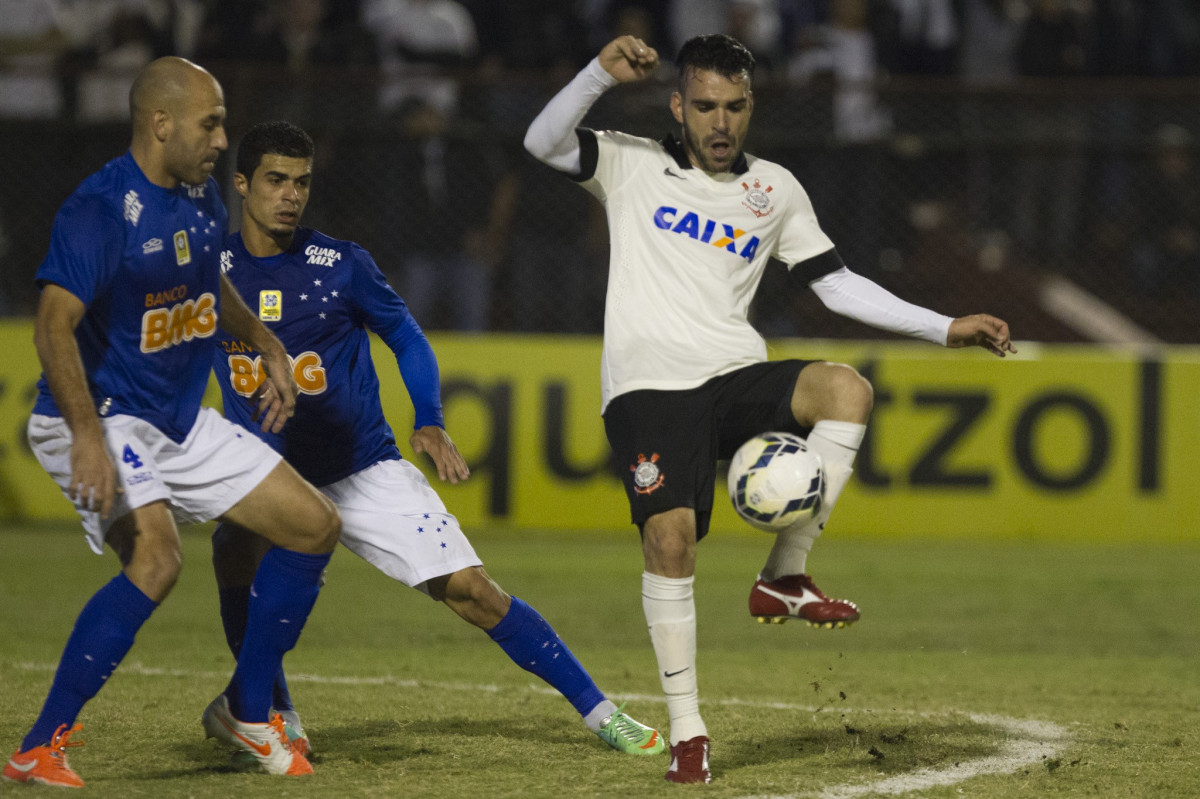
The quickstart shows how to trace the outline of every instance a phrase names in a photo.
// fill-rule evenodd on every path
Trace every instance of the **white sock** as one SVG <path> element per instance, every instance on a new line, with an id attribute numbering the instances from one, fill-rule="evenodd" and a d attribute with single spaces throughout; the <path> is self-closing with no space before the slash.
<path id="1" fill-rule="evenodd" d="M 591 731 L 595 732 L 599 732 L 602 723 L 608 718 L 617 712 L 618 706 L 607 698 L 596 705 L 588 714 L 584 716 L 584 722 Z"/>
<path id="2" fill-rule="evenodd" d="M 669 740 L 672 746 L 680 741 L 708 734 L 698 708 L 698 685 L 696 671 L 696 622 L 693 589 L 694 577 L 670 578 L 645 572 L 642 576 L 643 608 L 658 665 L 661 684 L 666 698 L 670 721 Z"/>
<path id="3" fill-rule="evenodd" d="M 807 440 L 808 446 L 822 456 L 826 477 L 825 499 L 820 513 L 806 522 L 800 523 L 779 532 L 761 574 L 762 579 L 770 581 L 789 575 L 805 573 L 807 556 L 817 537 L 821 534 L 837 500 L 852 474 L 852 465 L 866 431 L 866 425 L 841 421 L 823 420 L 816 423 Z"/>

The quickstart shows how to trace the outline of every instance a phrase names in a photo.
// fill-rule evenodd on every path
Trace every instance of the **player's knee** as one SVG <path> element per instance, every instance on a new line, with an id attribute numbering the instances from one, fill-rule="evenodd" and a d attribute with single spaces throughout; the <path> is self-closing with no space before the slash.
<path id="1" fill-rule="evenodd" d="M 482 568 L 477 566 L 455 572 L 446 582 L 443 601 L 457 614 L 465 620 L 485 630 L 491 629 L 505 617 L 511 604 L 511 597 L 498 586 Z"/>
<path id="2" fill-rule="evenodd" d="M 852 367 L 846 366 L 836 372 L 837 376 L 834 389 L 835 393 L 835 400 L 839 408 L 849 417 L 854 417 L 853 421 L 864 421 L 873 408 L 874 400 L 874 392 L 872 384 Z"/>
<path id="3" fill-rule="evenodd" d="M 681 508 L 651 517 L 642 527 L 643 551 L 646 568 L 653 573 L 674 577 L 683 577 L 691 574 L 695 560 L 696 536 L 691 509 Z"/>
<path id="4" fill-rule="evenodd" d="M 129 578 L 142 592 L 155 601 L 160 602 L 169 594 L 180 576 L 182 568 L 182 552 L 178 547 L 164 546 L 139 546 L 133 557 L 125 565 L 124 571 Z"/>
<path id="5" fill-rule="evenodd" d="M 310 521 L 309 545 L 314 553 L 324 553 L 333 551 L 338 542 L 341 530 L 341 517 L 335 504 L 322 495 L 321 510 Z"/>
<path id="6" fill-rule="evenodd" d="M 873 409 L 874 391 L 870 382 L 848 364 L 822 363 L 802 371 L 793 400 L 793 411 L 800 411 L 796 418 L 808 424 L 825 419 L 865 423 Z"/>

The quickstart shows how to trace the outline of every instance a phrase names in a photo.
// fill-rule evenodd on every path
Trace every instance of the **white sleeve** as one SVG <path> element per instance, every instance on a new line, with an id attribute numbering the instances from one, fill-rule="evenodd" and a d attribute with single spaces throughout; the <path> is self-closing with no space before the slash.
<path id="1" fill-rule="evenodd" d="M 594 59 L 577 76 L 553 97 L 531 124 L 524 139 L 524 145 L 527 151 L 539 160 L 558 170 L 578 175 L 581 168 L 579 141 L 575 131 L 588 111 L 604 92 L 617 84 L 617 80 Z"/>
<path id="2" fill-rule="evenodd" d="M 809 284 L 823 304 L 830 310 L 877 328 L 926 340 L 945 346 L 952 318 L 902 300 L 874 282 L 843 267 L 816 280 Z"/>

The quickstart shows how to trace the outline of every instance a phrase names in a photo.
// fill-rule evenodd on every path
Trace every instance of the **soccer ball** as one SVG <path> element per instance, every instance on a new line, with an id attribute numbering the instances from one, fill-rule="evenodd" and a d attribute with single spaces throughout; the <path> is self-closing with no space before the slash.
<path id="1" fill-rule="evenodd" d="M 742 444 L 731 460 L 728 473 L 728 489 L 734 508 L 740 516 L 756 528 L 769 532 L 777 532 L 799 521 L 810 519 L 819 513 L 824 501 L 826 480 L 822 459 L 818 453 L 810 449 L 803 438 L 789 433 L 769 432 L 755 437 Z"/>

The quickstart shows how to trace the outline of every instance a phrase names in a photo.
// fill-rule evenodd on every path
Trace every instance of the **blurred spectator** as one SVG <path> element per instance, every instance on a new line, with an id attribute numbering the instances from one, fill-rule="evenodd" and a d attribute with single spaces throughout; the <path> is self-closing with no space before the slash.
<path id="1" fill-rule="evenodd" d="M 375 44 L 353 18 L 338 21 L 330 0 L 270 0 L 266 5 L 263 21 L 246 51 L 238 56 L 243 59 L 284 64 L 292 75 L 308 72 L 312 67 L 326 65 L 373 64 L 376 60 Z"/>
<path id="2" fill-rule="evenodd" d="M 1060 83 L 1047 86 L 1030 85 L 1028 95 L 1017 110 L 1016 127 L 1024 150 L 1016 170 L 1013 233 L 1026 255 L 1046 265 L 1057 265 L 1069 253 L 1079 231 L 1087 168 L 1086 147 L 1089 137 L 1088 107 L 1084 98 L 1062 98 Z M 1032 0 L 1030 16 L 1025 20 L 1018 49 L 1018 69 L 1021 76 L 1060 80 L 1087 76 L 1094 67 L 1093 6 L 1071 0 Z"/>
<path id="3" fill-rule="evenodd" d="M 778 0 L 667 0 L 665 17 L 668 41 L 658 46 L 660 56 L 668 63 L 672 62 L 680 46 L 693 36 L 716 33 L 725 33 L 739 40 L 753 53 L 764 78 L 771 69 L 781 65 L 785 57 L 784 27 Z"/>
<path id="4" fill-rule="evenodd" d="M 265 24 L 266 8 L 263 0 L 206 0 L 203 18 L 195 47 L 195 57 L 204 64 L 246 58 L 252 50 L 250 44 Z"/>
<path id="5" fill-rule="evenodd" d="M 1200 287 L 1200 171 L 1196 166 L 1194 137 L 1184 128 L 1173 123 L 1159 128 L 1154 135 L 1150 169 L 1140 172 L 1130 199 L 1130 218 L 1134 220 L 1134 238 L 1131 248 L 1132 273 L 1136 291 L 1152 296 L 1182 295 L 1195 298 Z"/>
<path id="6" fill-rule="evenodd" d="M 784 55 L 783 25 L 777 0 L 729 0 L 724 27 L 724 31 L 741 42 L 754 54 L 757 63 L 756 78 L 768 77 L 771 70 L 783 67 Z"/>
<path id="7" fill-rule="evenodd" d="M 309 119 L 307 126 L 319 138 L 328 120 L 336 119 L 347 123 L 370 112 L 374 103 L 375 81 L 361 79 L 358 73 L 348 74 L 348 68 L 376 66 L 377 53 L 374 41 L 362 28 L 356 15 L 347 16 L 338 4 L 329 0 L 267 0 L 262 5 L 250 33 L 239 38 L 232 56 L 241 64 L 250 63 L 255 65 L 241 91 L 232 92 L 229 101 L 239 117 L 252 113 L 256 118 Z"/>
<path id="8" fill-rule="evenodd" d="M 878 19 L 876 31 L 879 41 L 881 61 L 892 73 L 918 75 L 953 75 L 955 70 L 955 54 L 959 39 L 958 24 L 953 3 L 949 0 L 887 0 Z"/>
<path id="9" fill-rule="evenodd" d="M 396 109 L 408 98 L 418 96 L 448 112 L 458 104 L 458 82 L 451 70 L 473 65 L 480 52 L 474 20 L 466 7 L 456 0 L 365 0 L 362 10 L 362 25 L 374 36 L 379 48 L 379 62 L 385 76 L 379 98 L 379 109 L 385 113 Z"/>
<path id="10" fill-rule="evenodd" d="M 591 56 L 592 50 L 588 44 L 589 29 L 593 27 L 603 29 L 610 5 L 606 0 L 592 0 L 582 3 L 557 0 L 464 0 L 472 15 L 479 38 L 480 56 L 492 63 L 493 68 L 523 70 L 548 68 L 565 62 L 573 71 L 584 65 Z M 652 4 L 659 0 L 645 0 Z"/>
<path id="11" fill-rule="evenodd" d="M 1070 0 L 1031 0 L 1031 14 L 1025 19 L 1020 42 L 1018 59 L 1020 74 L 1037 77 L 1077 77 L 1091 74 L 1094 66 L 1095 52 L 1093 37 L 1094 7 L 1089 3 L 1081 3 Z"/>
<path id="12" fill-rule="evenodd" d="M 667 63 L 673 63 L 674 58 L 683 43 L 694 36 L 715 33 L 727 33 L 726 27 L 728 22 L 728 0 L 667 0 L 667 29 L 669 41 L 664 43 L 665 47 L 659 47 L 660 58 Z"/>
<path id="13" fill-rule="evenodd" d="M 608 246 L 608 233 L 603 207 L 591 196 L 522 150 L 515 153 L 511 202 L 504 205 L 499 227 L 507 235 L 501 284 L 504 288 L 499 321 L 502 329 L 523 332 L 601 333 L 603 324 Z M 543 94 L 541 100 L 543 106 L 548 96 Z"/>
<path id="14" fill-rule="evenodd" d="M 994 87 L 1010 85 L 1017 75 L 1017 51 L 1023 23 L 1028 15 L 1028 8 L 1022 0 L 961 0 L 961 34 L 958 67 L 958 73 L 967 85 L 973 87 Z"/>
<path id="15" fill-rule="evenodd" d="M 1145 0 L 1145 10 L 1146 74 L 1154 76 L 1191 76 L 1200 74 L 1200 8 L 1194 0 Z"/>
<path id="16" fill-rule="evenodd" d="M 206 14 L 197 54 L 203 60 L 217 60 L 263 62 L 285 65 L 292 74 L 304 72 L 315 66 L 376 63 L 375 42 L 360 25 L 356 2 L 321 0 L 216 0 Z"/>
<path id="17" fill-rule="evenodd" d="M 627 34 L 637 36 L 652 46 L 659 48 L 661 58 L 668 60 L 666 51 L 669 47 L 667 34 L 666 3 L 661 0 L 586 0 L 578 4 L 580 19 L 586 32 L 581 50 L 576 51 L 577 55 L 597 52 L 608 42 L 620 35 Z"/>
<path id="18" fill-rule="evenodd" d="M 1008 225 L 1011 210 L 1003 200 L 1012 196 L 1010 182 L 1012 169 L 1004 149 L 996 143 L 1006 135 L 1020 103 L 1007 90 L 1014 85 L 1018 73 L 1017 54 L 1023 24 L 1029 9 L 1023 0 L 963 0 L 959 60 L 959 74 L 968 91 L 961 106 L 964 139 L 968 154 L 966 201 L 969 205 L 967 212 L 970 225 L 982 238 L 995 239 L 999 231 Z"/>
<path id="19" fill-rule="evenodd" d="M 642 5 L 634 4 L 626 4 L 614 8 L 608 29 L 606 42 L 621 35 L 631 35 L 642 40 L 651 46 L 655 46 L 663 40 L 663 34 L 651 12 Z"/>
<path id="20" fill-rule="evenodd" d="M 1093 0 L 1095 7 L 1094 21 L 1097 41 L 1102 45 L 1097 47 L 1096 74 L 1103 76 L 1131 76 L 1145 74 L 1145 34 L 1147 30 L 1147 7 L 1156 0 Z"/>
<path id="21" fill-rule="evenodd" d="M 501 154 L 476 137 L 459 136 L 440 107 L 415 97 L 402 106 L 399 117 L 403 137 L 391 158 L 383 167 L 384 205 L 377 210 L 394 230 L 395 241 L 387 250 L 399 254 L 400 270 L 389 275 L 421 326 L 428 329 L 484 330 L 489 326 L 494 272 L 503 252 L 502 206 L 511 202 L 511 179 L 505 180 Z"/>
<path id="22" fill-rule="evenodd" d="M 19 119 L 54 118 L 60 114 L 63 105 L 60 86 L 55 74 L 55 64 L 59 54 L 70 45 L 69 38 L 61 27 L 58 3 L 54 0 L 6 0 L 0 16 L 0 117 Z"/>
<path id="23" fill-rule="evenodd" d="M 106 122 L 121 121 L 128 118 L 129 88 L 135 75 L 154 58 L 171 53 L 173 43 L 167 27 L 169 4 L 152 0 L 111 0 L 86 4 L 71 4 L 69 17 L 82 45 L 65 54 L 59 65 L 61 74 L 65 80 L 64 95 L 68 112 L 85 122 Z"/>
<path id="24" fill-rule="evenodd" d="M 829 74 L 833 80 L 833 123 L 835 137 L 844 142 L 862 142 L 876 140 L 890 131 L 891 124 L 888 113 L 879 103 L 876 88 L 878 69 L 874 36 L 867 26 L 868 0 L 830 0 L 829 25 L 811 25 L 801 29 L 796 51 L 789 61 L 787 75 L 793 81 L 808 82 L 817 76 Z"/>

